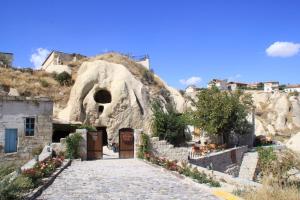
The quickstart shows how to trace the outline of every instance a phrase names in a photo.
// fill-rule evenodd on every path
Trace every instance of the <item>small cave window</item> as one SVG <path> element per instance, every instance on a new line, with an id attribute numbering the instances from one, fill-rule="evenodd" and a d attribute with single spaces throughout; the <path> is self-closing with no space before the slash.
<path id="1" fill-rule="evenodd" d="M 94 100 L 98 103 L 103 103 L 103 104 L 107 103 L 111 103 L 111 95 L 109 91 L 105 90 L 101 90 L 97 91 L 94 95 Z"/>
<path id="2" fill-rule="evenodd" d="M 100 115 L 102 112 L 103 112 L 104 108 L 105 107 L 101 105 L 101 106 L 98 107 L 98 111 Z"/>

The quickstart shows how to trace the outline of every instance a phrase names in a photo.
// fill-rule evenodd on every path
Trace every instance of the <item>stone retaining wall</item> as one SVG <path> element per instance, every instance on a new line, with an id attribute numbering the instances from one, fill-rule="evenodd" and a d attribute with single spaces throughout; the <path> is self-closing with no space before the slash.
<path id="1" fill-rule="evenodd" d="M 247 146 L 243 146 L 241 147 L 233 148 L 218 152 L 209 154 L 210 155 L 203 156 L 199 158 L 195 159 L 191 158 L 189 161 L 190 163 L 206 168 L 212 165 L 213 170 L 224 172 L 230 167 L 235 164 L 239 166 L 242 162 L 243 157 L 244 153 L 248 151 L 248 147 Z"/>
<path id="2" fill-rule="evenodd" d="M 168 143 L 167 141 L 163 140 L 159 140 L 159 138 L 157 137 L 152 137 L 151 140 L 151 145 L 152 153 L 156 156 L 167 158 L 171 160 L 183 161 L 187 161 L 188 160 L 189 148 L 187 147 L 174 147 L 174 145 Z"/>

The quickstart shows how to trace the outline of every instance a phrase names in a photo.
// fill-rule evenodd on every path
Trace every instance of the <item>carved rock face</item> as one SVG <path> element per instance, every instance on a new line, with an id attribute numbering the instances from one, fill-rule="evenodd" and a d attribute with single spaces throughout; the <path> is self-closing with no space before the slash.
<path id="1" fill-rule="evenodd" d="M 63 121 L 74 122 L 79 122 L 90 124 L 96 127 L 107 127 L 108 138 L 115 138 L 118 134 L 119 129 L 124 128 L 143 129 L 146 133 L 150 133 L 151 119 L 151 95 L 148 86 L 143 85 L 143 83 L 131 74 L 127 68 L 122 65 L 99 60 L 89 62 L 84 62 L 79 69 L 77 78 L 71 92 L 67 107 L 58 114 L 58 118 Z M 177 100 L 181 97 L 180 102 L 175 104 L 182 107 L 181 102 L 184 102 L 182 97 L 177 96 Z M 171 91 L 172 96 L 175 92 Z"/>

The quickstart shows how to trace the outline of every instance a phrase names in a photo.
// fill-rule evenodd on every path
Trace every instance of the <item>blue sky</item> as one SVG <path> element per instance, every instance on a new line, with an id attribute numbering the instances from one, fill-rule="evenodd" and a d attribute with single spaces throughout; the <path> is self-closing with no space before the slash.
<path id="1" fill-rule="evenodd" d="M 169 84 L 177 88 L 184 88 L 189 83 L 195 83 L 200 86 L 205 86 L 211 78 L 228 78 L 232 80 L 247 82 L 278 80 L 283 83 L 300 83 L 299 75 L 300 71 L 300 0 L 282 0 L 201 0 L 189 1 L 127 0 L 113 0 L 109 1 L 95 0 L 76 1 L 50 0 L 29 0 L 23 1 L 12 0 L 6 1 L 2 0 L 1 4 L 0 21 L 0 51 L 15 53 L 14 65 L 24 67 L 33 66 L 30 60 L 32 54 L 36 53 L 38 48 L 68 52 L 75 52 L 90 56 L 112 50 L 138 55 L 149 54 L 151 59 L 151 65 L 156 73 L 160 76 Z"/>

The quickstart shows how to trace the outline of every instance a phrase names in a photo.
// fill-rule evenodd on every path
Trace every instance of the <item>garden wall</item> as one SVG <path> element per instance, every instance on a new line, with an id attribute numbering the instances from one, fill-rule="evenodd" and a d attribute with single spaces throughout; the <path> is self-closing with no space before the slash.
<path id="1" fill-rule="evenodd" d="M 190 158 L 189 162 L 195 165 L 197 165 L 206 168 L 212 164 L 212 168 L 217 171 L 224 172 L 230 167 L 233 165 L 240 165 L 242 162 L 243 157 L 244 153 L 248 151 L 248 147 L 246 146 L 240 146 L 242 147 L 237 147 L 214 153 L 194 159 L 195 158 Z"/>
<path id="2" fill-rule="evenodd" d="M 191 148 L 185 147 L 175 147 L 171 144 L 164 140 L 159 140 L 159 138 L 157 137 L 152 137 L 151 140 L 151 146 L 152 152 L 155 156 L 167 158 L 171 160 L 183 161 L 187 161 L 188 160 L 189 150 Z"/>

